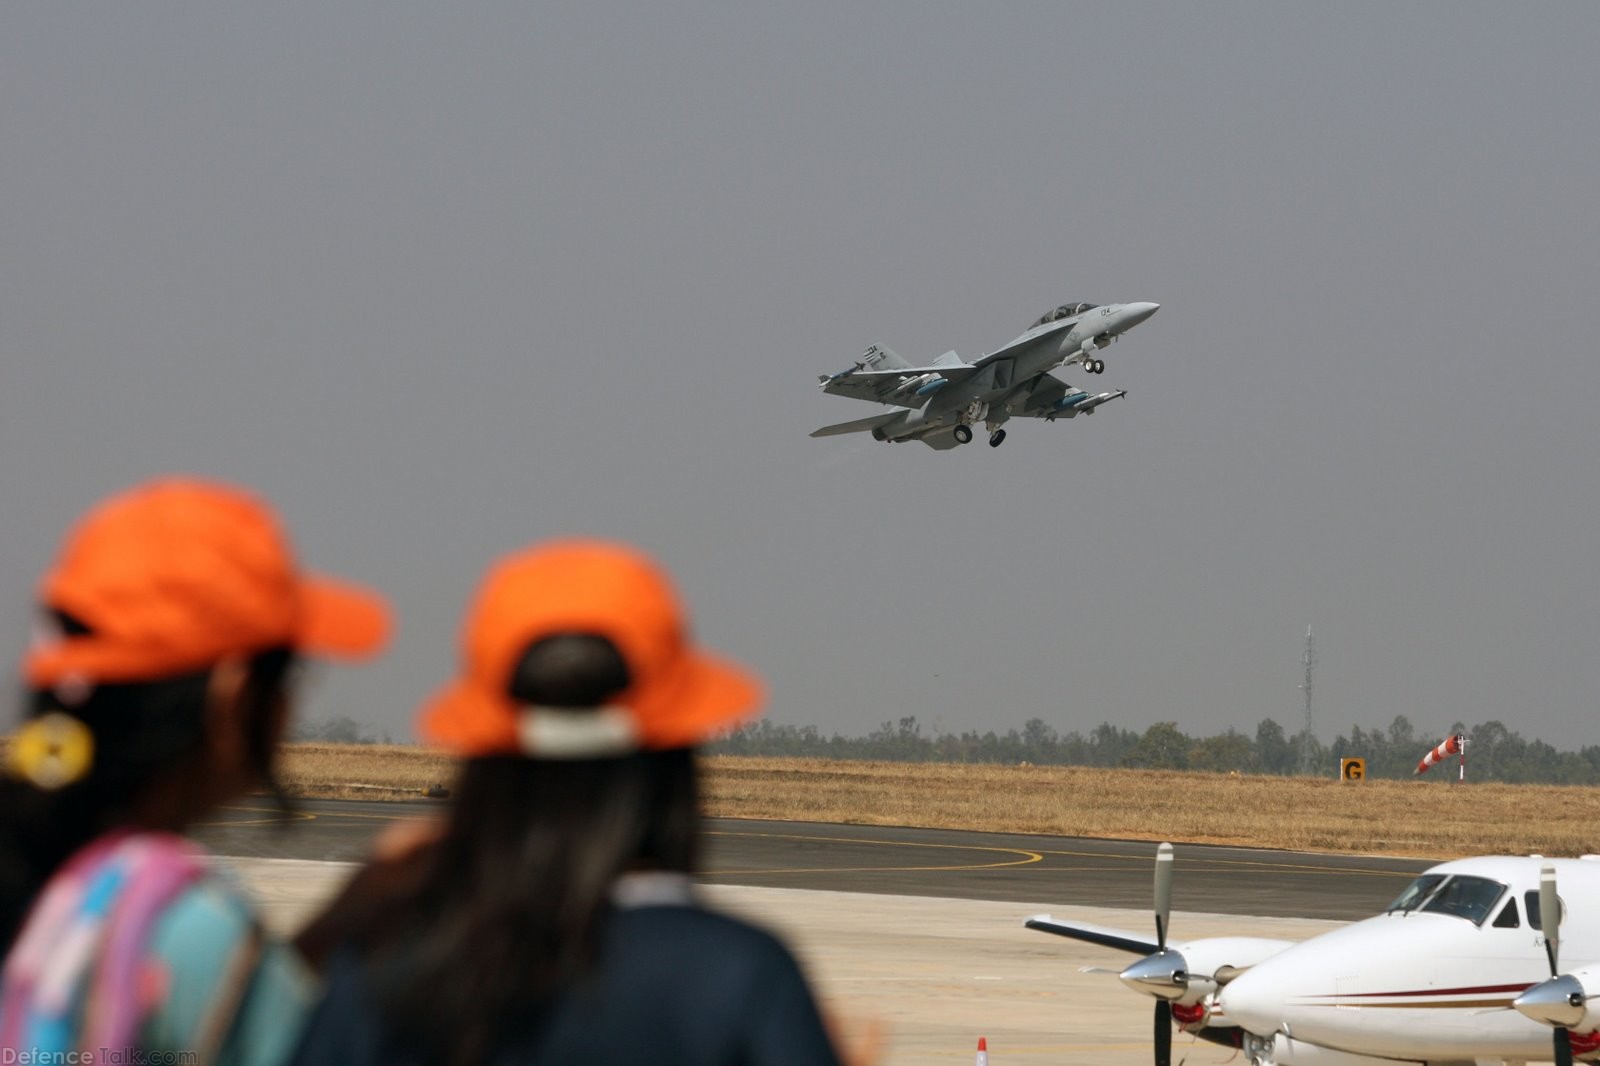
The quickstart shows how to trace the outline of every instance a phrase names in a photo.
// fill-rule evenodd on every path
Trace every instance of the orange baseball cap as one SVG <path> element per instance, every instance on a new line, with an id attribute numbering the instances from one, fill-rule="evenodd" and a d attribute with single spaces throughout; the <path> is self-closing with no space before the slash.
<path id="1" fill-rule="evenodd" d="M 23 672 L 28 686 L 39 690 L 63 685 L 146 681 L 198 671 L 229 655 L 286 646 L 311 655 L 353 658 L 372 654 L 385 645 L 390 627 L 389 608 L 380 596 L 356 585 L 300 573 L 273 512 L 254 495 L 226 484 L 169 477 L 136 486 L 96 506 L 72 529 L 54 566 L 43 576 L 37 595 L 42 606 L 64 612 L 89 628 L 87 635 L 40 634 L 24 657 Z"/>
<path id="2" fill-rule="evenodd" d="M 760 682 L 742 667 L 692 647 L 687 632 L 687 621 L 668 577 L 652 560 L 628 546 L 592 540 L 564 540 L 538 545 L 502 559 L 491 568 L 469 608 L 462 637 L 462 674 L 423 707 L 419 725 L 425 740 L 470 756 L 511 753 L 537 758 L 568 759 L 614 756 L 641 749 L 690 747 L 755 715 L 762 697 Z M 601 636 L 616 646 L 628 669 L 630 685 L 601 708 L 575 710 L 524 705 L 510 695 L 513 673 L 528 648 L 539 640 L 568 633 Z"/>

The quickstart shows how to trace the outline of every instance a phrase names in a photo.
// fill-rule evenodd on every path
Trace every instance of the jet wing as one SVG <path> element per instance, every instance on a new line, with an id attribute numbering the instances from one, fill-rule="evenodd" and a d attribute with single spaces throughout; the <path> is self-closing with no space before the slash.
<path id="1" fill-rule="evenodd" d="M 1008 398 L 1007 402 L 1015 405 L 1013 413 L 1022 416 L 1052 419 L 1090 412 L 1102 404 L 1126 395 L 1126 390 L 1114 390 L 1098 394 L 1090 394 L 1047 373 L 1033 378 L 1021 389 Z"/>
<path id="2" fill-rule="evenodd" d="M 1051 324 L 1051 328 L 1040 331 L 1030 330 L 993 351 L 974 360 L 974 365 L 981 367 L 1001 357 L 1019 357 L 1037 347 L 1048 346 L 1054 348 L 1059 347 L 1062 335 L 1068 330 L 1073 322 Z"/>
<path id="3" fill-rule="evenodd" d="M 836 375 L 819 377 L 819 385 L 825 392 L 912 409 L 920 409 L 935 392 L 970 378 L 979 368 L 966 363 L 951 363 L 942 365 L 878 370 L 864 369 L 861 364 Z"/>

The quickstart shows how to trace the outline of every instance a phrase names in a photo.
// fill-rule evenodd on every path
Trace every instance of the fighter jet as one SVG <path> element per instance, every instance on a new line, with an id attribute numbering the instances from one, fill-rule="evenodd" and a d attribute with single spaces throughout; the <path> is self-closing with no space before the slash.
<path id="1" fill-rule="evenodd" d="M 984 422 L 991 447 L 998 447 L 1007 436 L 1003 424 L 1015 415 L 1053 420 L 1092 413 L 1098 406 L 1126 395 L 1125 389 L 1091 394 L 1050 374 L 1058 366 L 1081 364 L 1087 373 L 1100 374 L 1106 365 L 1096 354 L 1127 331 L 1151 317 L 1160 305 L 1146 302 L 1100 305 L 1073 302 L 1055 307 L 1010 343 L 968 364 L 951 350 L 925 366 L 914 366 L 883 345 L 870 346 L 853 366 L 839 374 L 819 376 L 820 387 L 826 392 L 891 405 L 892 410 L 854 421 L 823 427 L 811 433 L 812 438 L 867 431 L 879 441 L 918 440 L 941 451 L 972 441 L 974 424 Z"/>

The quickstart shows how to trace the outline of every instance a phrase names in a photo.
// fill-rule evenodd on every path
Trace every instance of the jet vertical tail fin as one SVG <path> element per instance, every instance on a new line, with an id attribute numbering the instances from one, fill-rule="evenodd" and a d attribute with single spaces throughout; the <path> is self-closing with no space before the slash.
<path id="1" fill-rule="evenodd" d="M 873 344 L 862 354 L 861 364 L 864 369 L 875 371 L 890 371 L 910 368 L 914 366 L 885 345 Z"/>

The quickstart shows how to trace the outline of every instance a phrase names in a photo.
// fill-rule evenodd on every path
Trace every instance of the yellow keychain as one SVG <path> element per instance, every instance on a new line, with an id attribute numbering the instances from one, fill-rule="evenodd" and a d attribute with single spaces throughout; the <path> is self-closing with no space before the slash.
<path id="1" fill-rule="evenodd" d="M 80 780 L 90 769 L 93 759 L 94 742 L 91 730 L 78 718 L 59 712 L 50 712 L 29 721 L 14 737 L 10 746 L 10 768 L 13 774 L 29 781 L 41 790 L 52 791 Z"/>

